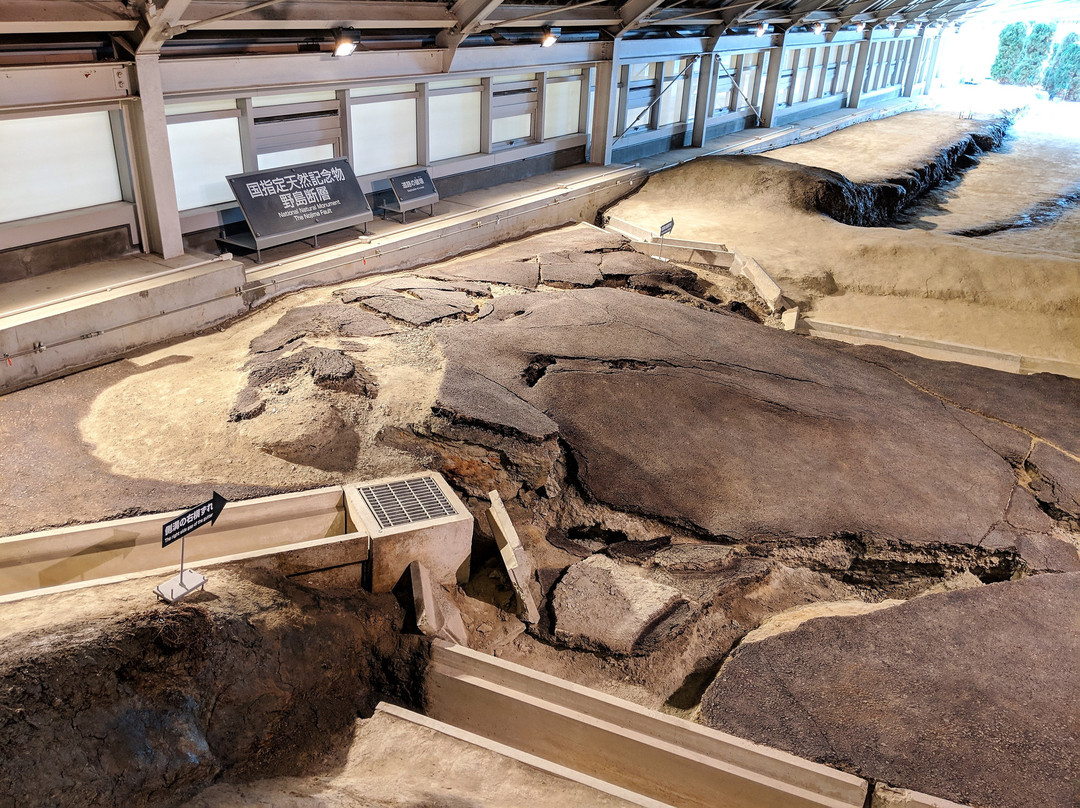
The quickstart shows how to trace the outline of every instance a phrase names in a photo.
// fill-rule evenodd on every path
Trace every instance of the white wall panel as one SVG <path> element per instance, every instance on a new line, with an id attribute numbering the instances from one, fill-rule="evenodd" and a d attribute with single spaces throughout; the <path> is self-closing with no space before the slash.
<path id="1" fill-rule="evenodd" d="M 481 92 L 465 92 L 442 95 L 429 96 L 429 161 L 435 161 L 479 153 L 481 149 Z"/>
<path id="2" fill-rule="evenodd" d="M 122 198 L 109 113 L 101 111 L 86 113 L 5 120 L 0 121 L 0 172 L 6 192 L 0 195 L 0 221 L 11 221 L 118 201 Z"/>
<path id="3" fill-rule="evenodd" d="M 291 149 L 258 155 L 257 160 L 259 170 L 264 170 L 293 165 L 319 160 L 326 160 L 334 158 L 334 148 L 332 144 L 321 144 L 317 145 Z"/>
<path id="4" fill-rule="evenodd" d="M 497 143 L 513 140 L 530 138 L 532 134 L 532 113 L 526 113 L 517 115 L 492 119 L 492 142 Z"/>
<path id="5" fill-rule="evenodd" d="M 355 174 L 359 176 L 417 165 L 417 129 L 416 100 L 412 98 L 397 100 L 355 104 L 350 109 Z"/>
<path id="6" fill-rule="evenodd" d="M 576 133 L 580 130 L 581 80 L 547 83 L 545 91 L 544 114 L 544 139 Z"/>
<path id="7" fill-rule="evenodd" d="M 225 179 L 227 175 L 243 172 L 243 161 L 240 142 L 239 122 L 236 117 L 170 124 L 167 128 L 179 211 L 232 201 L 234 197 Z"/>

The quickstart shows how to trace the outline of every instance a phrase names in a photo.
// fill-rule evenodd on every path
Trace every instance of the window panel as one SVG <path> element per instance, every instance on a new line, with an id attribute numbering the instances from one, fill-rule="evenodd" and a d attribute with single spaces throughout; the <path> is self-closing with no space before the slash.
<path id="1" fill-rule="evenodd" d="M 357 176 L 417 165 L 417 151 L 416 100 L 411 98 L 351 105 L 350 111 L 355 169 Z"/>
<path id="2" fill-rule="evenodd" d="M 102 111 L 86 113 L 7 120 L 0 121 L 0 173 L 9 192 L 0 195 L 0 221 L 11 221 L 118 201 L 122 199 L 109 112 Z"/>
<path id="3" fill-rule="evenodd" d="M 496 75 L 492 77 L 492 84 L 499 84 L 529 81 L 534 81 L 536 77 L 536 73 L 520 73 L 516 74 L 508 74 Z"/>
<path id="4" fill-rule="evenodd" d="M 581 81 L 563 81 L 546 84 L 544 108 L 544 139 L 577 133 L 580 128 Z"/>
<path id="5" fill-rule="evenodd" d="M 327 160 L 335 157 L 333 144 L 326 143 L 317 145 L 295 148 L 258 155 L 257 162 L 259 170 L 265 170 L 320 160 Z"/>
<path id="6" fill-rule="evenodd" d="M 433 95 L 429 97 L 429 160 L 435 161 L 479 153 L 481 148 L 481 92 L 463 92 L 443 95 Z"/>
<path id="7" fill-rule="evenodd" d="M 665 90 L 661 98 L 658 125 L 663 126 L 669 125 L 682 121 L 682 102 L 685 89 L 685 79 L 679 79 L 673 82 L 665 81 Z"/>
<path id="8" fill-rule="evenodd" d="M 636 129 L 648 126 L 650 116 L 647 114 L 642 114 L 647 108 L 647 106 L 637 106 L 639 107 L 627 108 L 625 125 L 626 129 L 632 127 Z M 641 115 L 640 119 L 637 118 Z"/>
<path id="9" fill-rule="evenodd" d="M 252 106 L 256 108 L 272 106 L 335 100 L 337 94 L 332 91 L 320 91 L 301 93 L 257 96 L 252 98 Z"/>
<path id="10" fill-rule="evenodd" d="M 483 81 L 479 78 L 468 78 L 464 79 L 460 79 L 428 82 L 429 89 L 439 89 L 469 87 L 480 87 Z"/>
<path id="11" fill-rule="evenodd" d="M 499 143 L 507 141 L 532 138 L 532 113 L 525 113 L 492 120 L 492 143 Z"/>
<path id="12" fill-rule="evenodd" d="M 390 85 L 356 88 L 350 90 L 350 97 L 366 97 L 415 92 L 416 88 L 415 84 L 397 84 Z"/>
<path id="13" fill-rule="evenodd" d="M 169 124 L 167 127 L 178 207 L 180 211 L 231 201 L 234 197 L 225 179 L 227 175 L 243 172 L 243 161 L 240 142 L 239 122 L 236 117 L 201 121 Z"/>
<path id="14" fill-rule="evenodd" d="M 166 115 L 175 115 L 230 110 L 236 109 L 236 99 L 217 99 L 210 100 L 169 103 L 165 105 Z"/>

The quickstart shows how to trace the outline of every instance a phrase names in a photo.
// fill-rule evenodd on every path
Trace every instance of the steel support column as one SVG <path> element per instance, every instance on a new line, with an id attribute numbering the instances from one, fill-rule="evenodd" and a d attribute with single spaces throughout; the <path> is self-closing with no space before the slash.
<path id="1" fill-rule="evenodd" d="M 589 150 L 589 163 L 597 165 L 609 165 L 612 161 L 612 153 L 619 107 L 619 80 L 621 69 L 620 61 L 621 39 L 616 39 L 610 45 L 610 58 L 596 64 L 596 78 L 592 129 Z"/>
<path id="2" fill-rule="evenodd" d="M 786 33 L 781 39 L 780 46 L 769 49 L 769 62 L 766 77 L 766 82 L 760 115 L 760 126 L 767 128 L 773 127 L 778 103 L 778 85 L 786 53 L 784 45 L 786 41 Z M 796 79 L 793 73 L 792 82 Z"/>
<path id="3" fill-rule="evenodd" d="M 704 145 L 708 120 L 714 110 L 714 100 L 716 91 L 718 67 L 716 54 L 704 54 L 700 60 L 695 111 L 691 140 L 691 147 L 700 147 Z"/>
<path id="4" fill-rule="evenodd" d="M 183 255 L 184 249 L 167 130 L 158 53 L 137 54 L 135 61 L 140 101 L 133 111 L 135 153 L 141 186 L 139 200 L 146 219 L 149 248 L 167 259 Z"/>
<path id="5" fill-rule="evenodd" d="M 851 85 L 847 98 L 846 107 L 856 109 L 860 107 L 863 88 L 866 77 L 868 59 L 871 48 L 871 41 L 869 31 L 858 44 L 857 48 L 855 64 L 852 74 Z"/>

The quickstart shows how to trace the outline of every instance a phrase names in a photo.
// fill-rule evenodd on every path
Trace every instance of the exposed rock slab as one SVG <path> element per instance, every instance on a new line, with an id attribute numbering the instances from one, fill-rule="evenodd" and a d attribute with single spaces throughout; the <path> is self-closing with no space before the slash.
<path id="1" fill-rule="evenodd" d="M 456 308 L 460 313 L 470 314 L 475 313 L 479 306 L 476 300 L 464 292 L 456 290 L 419 289 L 411 291 L 420 299 L 429 302 L 441 303 Z"/>
<path id="2" fill-rule="evenodd" d="M 331 336 L 366 337 L 381 336 L 394 333 L 395 329 L 376 315 L 358 308 L 335 303 L 329 303 L 295 308 L 288 311 L 268 330 L 251 341 L 251 350 L 258 353 L 277 350 L 306 336 Z"/>
<path id="3" fill-rule="evenodd" d="M 459 258 L 424 270 L 424 275 L 449 282 L 478 281 L 535 289 L 540 281 L 541 257 L 556 253 L 568 254 L 621 248 L 624 244 L 623 238 L 586 224 L 579 224 L 538 234 L 504 245 Z"/>
<path id="4" fill-rule="evenodd" d="M 439 320 L 460 315 L 463 311 L 459 305 L 437 301 L 427 301 L 395 294 L 365 298 L 362 303 L 365 307 L 416 326 L 426 325 Z"/>
<path id="5" fill-rule="evenodd" d="M 1004 423 L 1014 425 L 1060 446 L 1073 454 L 1080 454 L 1080 380 L 1051 374 L 1037 374 L 1023 377 L 1023 384 L 1006 384 L 1005 380 L 1017 377 L 992 370 L 958 363 L 928 361 L 908 353 L 875 346 L 849 347 L 856 355 L 886 367 L 912 384 L 922 387 L 943 400 Z"/>
<path id="6" fill-rule="evenodd" d="M 886 782 L 970 805 L 1016 808 L 1037 805 L 1065 808 L 1076 804 L 1075 776 L 1080 767 L 1080 711 L 1075 696 L 1080 687 L 1080 574 L 1044 576 L 926 597 L 860 617 L 813 619 L 793 631 L 736 649 L 708 690 L 702 704 L 702 720 L 709 726 Z"/>
<path id="7" fill-rule="evenodd" d="M 567 261 L 558 263 L 541 263 L 541 278 L 545 284 L 558 287 L 591 287 L 602 281 L 603 277 L 596 264 L 584 263 L 576 263 Z"/>
<path id="8" fill-rule="evenodd" d="M 679 304 L 607 288 L 496 298 L 493 313 L 481 321 L 439 333 L 449 363 L 439 396 L 447 411 L 464 421 L 521 430 L 514 420 L 526 414 L 533 435 L 558 433 L 572 451 L 579 480 L 589 494 L 616 509 L 658 517 L 706 534 L 748 540 L 852 535 L 872 544 L 966 547 L 974 559 L 991 533 L 993 552 L 1020 553 L 1036 544 L 1027 561 L 1034 569 L 1080 569 L 1075 548 L 1055 532 L 1060 526 L 1019 490 L 1014 468 L 952 415 L 939 398 L 921 391 L 888 369 L 820 343 Z M 1028 378 L 996 373 L 994 381 L 1005 398 L 1012 389 L 1031 406 L 1044 397 L 1060 406 L 1057 389 L 1032 389 Z"/>
<path id="9" fill-rule="evenodd" d="M 481 373 L 465 368 L 461 368 L 445 378 L 440 387 L 435 410 L 467 423 L 479 423 L 516 434 L 531 440 L 541 440 L 558 432 L 558 425 L 540 410 L 506 388 Z"/>
<path id="10" fill-rule="evenodd" d="M 573 647 L 628 654 L 638 650 L 648 634 L 686 600 L 678 590 L 648 579 L 637 569 L 624 565 L 604 556 L 594 555 L 571 566 L 557 586 L 554 593 L 555 635 L 558 640 Z"/>
<path id="11" fill-rule="evenodd" d="M 539 282 L 539 265 L 534 258 L 523 260 L 494 256 L 457 259 L 444 265 L 440 269 L 428 273 L 439 279 L 465 279 L 535 289 Z"/>
<path id="12" fill-rule="evenodd" d="M 484 283 L 465 281 L 442 281 L 430 278 L 409 276 L 382 279 L 367 285 L 340 290 L 334 294 L 346 303 L 353 303 L 372 297 L 385 295 L 389 292 L 415 292 L 419 290 L 462 292 L 486 297 L 490 297 L 490 286 Z"/>

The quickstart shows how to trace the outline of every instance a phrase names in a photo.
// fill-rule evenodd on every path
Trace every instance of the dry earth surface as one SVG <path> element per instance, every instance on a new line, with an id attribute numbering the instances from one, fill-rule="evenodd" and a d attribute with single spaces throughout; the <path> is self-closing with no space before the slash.
<path id="1" fill-rule="evenodd" d="M 988 591 L 1020 610 L 1034 588 L 1022 579 L 1072 581 L 1080 567 L 1080 381 L 1054 376 L 1022 377 L 875 349 L 819 342 L 761 325 L 765 310 L 734 283 L 628 251 L 621 239 L 580 224 L 400 275 L 302 292 L 277 301 L 228 327 L 117 363 L 0 398 L 0 476 L 18 483 L 3 495 L 0 534 L 192 504 L 216 486 L 241 496 L 428 468 L 442 472 L 479 517 L 491 490 L 499 491 L 536 567 L 541 623 L 528 629 L 511 615 L 513 595 L 484 519 L 478 519 L 471 581 L 452 595 L 462 611 L 473 647 L 691 718 L 723 664 L 823 625 L 859 627 L 951 604 L 946 590 Z M 206 792 L 200 804 L 294 793 L 302 806 L 323 784 L 344 800 L 357 787 L 346 736 L 336 736 L 333 772 L 319 771 L 315 756 L 297 755 L 274 769 L 223 763 L 200 718 L 224 685 L 208 661 L 229 643 L 166 642 L 167 665 L 111 638 L 151 630 L 163 616 L 242 635 L 240 660 L 258 659 L 262 647 L 302 648 L 306 636 L 321 650 L 280 656 L 272 671 L 333 671 L 332 682 L 362 681 L 357 699 L 390 687 L 390 674 L 361 673 L 373 653 L 407 690 L 418 665 L 396 603 L 318 592 L 262 577 L 250 604 L 223 593 L 172 612 L 80 594 L 56 603 L 65 619 L 44 618 L 36 600 L 0 606 L 11 637 L 0 663 L 0 759 L 43 752 L 58 734 L 36 734 L 35 723 L 73 730 L 71 700 L 85 699 L 90 736 L 117 725 L 126 745 L 112 755 L 129 762 L 148 747 L 145 719 L 120 725 L 111 716 L 140 693 L 207 742 L 190 778 L 170 772 L 145 787 L 148 803 L 170 805 L 216 776 L 234 783 L 285 772 L 332 779 Z M 1007 772 L 1015 758 L 974 749 L 1001 722 L 1025 725 L 1068 712 L 1054 689 L 961 712 L 945 732 L 951 754 L 986 761 L 980 772 Z M 1020 654 L 1004 654 L 985 665 L 986 635 L 954 638 L 948 654 L 968 661 L 971 680 L 951 678 L 959 692 L 927 688 L 912 695 L 926 715 L 954 701 L 1007 692 L 1031 670 Z M 1070 656 L 1079 628 L 1066 617 L 1002 625 L 996 644 L 1038 643 L 1060 674 L 1061 693 L 1080 686 Z M 266 698 L 276 721 L 288 722 L 300 698 L 349 729 L 358 710 L 291 683 L 235 693 L 237 705 Z M 912 651 L 891 664 L 892 677 L 868 681 L 866 697 L 888 702 L 896 684 L 939 659 L 930 626 L 909 622 Z M 876 735 L 852 726 L 846 758 L 808 746 L 800 752 L 857 771 L 875 772 Z M 1044 805 L 1061 805 L 1058 767 L 1035 763 L 1026 782 Z M 1076 737 L 1068 722 L 1045 720 L 1041 747 L 1067 761 Z M 51 666 L 108 671 L 98 691 L 67 676 L 60 700 L 50 689 Z M 948 767 L 932 786 L 944 798 L 974 793 L 969 770 Z M 880 710 L 876 722 L 901 739 L 918 734 L 903 711 Z M 354 666 L 341 666 L 332 649 L 354 620 Z M 847 705 L 823 702 L 819 712 L 844 737 Z M 880 769 L 897 787 L 923 783 L 910 769 Z M 741 646 L 741 638 L 771 618 L 775 636 Z M 162 668 L 188 675 L 173 688 L 154 676 Z M 75 751 L 99 777 L 93 744 Z M 934 748 L 915 769 L 944 769 Z M 146 760 L 148 772 L 172 759 L 164 753 Z M 27 676 L 43 694 L 25 702 Z M 996 791 L 988 805 L 1014 806 Z M 300 727 L 268 733 L 279 742 Z"/>
<path id="2" fill-rule="evenodd" d="M 702 159 L 654 175 L 639 192 L 614 206 L 608 214 L 638 224 L 657 220 L 657 211 L 675 214 L 678 238 L 724 243 L 759 261 L 806 317 L 888 333 L 978 347 L 1004 353 L 1077 363 L 1080 343 L 1080 242 L 1077 237 L 1075 195 L 1080 185 L 1080 139 L 1024 130 L 1012 138 L 1004 152 L 982 154 L 1001 141 L 1005 129 L 995 120 L 959 119 L 954 112 L 914 112 L 854 126 L 812 142 L 770 152 L 768 157 L 717 157 Z M 899 230 L 895 217 L 924 191 L 963 169 L 971 169 L 910 214 L 918 225 Z M 989 227 L 994 234 L 982 237 L 958 235 Z M 1064 214 L 1056 218 L 1040 218 L 1038 209 Z M 1036 226 L 1015 230 L 1017 219 Z"/>

